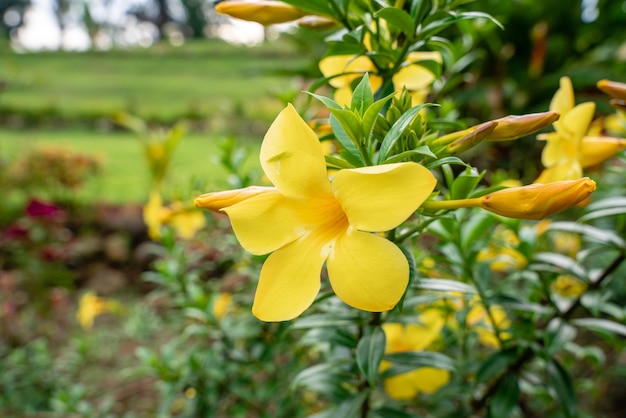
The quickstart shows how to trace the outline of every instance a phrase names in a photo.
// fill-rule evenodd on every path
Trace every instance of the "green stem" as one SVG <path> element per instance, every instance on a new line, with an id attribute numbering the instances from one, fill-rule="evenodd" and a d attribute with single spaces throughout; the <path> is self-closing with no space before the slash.
<path id="1" fill-rule="evenodd" d="M 448 210 L 461 208 L 480 207 L 482 198 L 471 198 L 469 199 L 443 200 L 428 200 L 423 203 L 420 207 L 425 209 L 440 210 Z"/>

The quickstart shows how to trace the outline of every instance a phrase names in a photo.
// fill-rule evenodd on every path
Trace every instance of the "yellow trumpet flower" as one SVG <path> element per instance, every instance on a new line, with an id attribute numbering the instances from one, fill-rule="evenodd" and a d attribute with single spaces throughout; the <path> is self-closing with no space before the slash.
<path id="1" fill-rule="evenodd" d="M 328 177 L 322 147 L 316 135 L 292 106 L 288 105 L 273 122 L 262 143 L 260 157 L 262 169 L 274 187 L 237 190 L 205 194 L 196 199 L 196 206 L 225 212 L 229 216 L 234 232 L 244 249 L 256 255 L 271 253 L 262 267 L 253 305 L 253 314 L 263 321 L 281 321 L 295 318 L 312 304 L 320 288 L 320 271 L 326 263 L 330 283 L 337 296 L 350 306 L 367 311 L 379 312 L 394 308 L 408 285 L 409 267 L 405 256 L 397 246 L 379 235 L 370 233 L 393 229 L 409 217 L 434 190 L 436 180 L 430 171 L 418 164 L 411 162 L 338 170 L 331 183 Z"/>

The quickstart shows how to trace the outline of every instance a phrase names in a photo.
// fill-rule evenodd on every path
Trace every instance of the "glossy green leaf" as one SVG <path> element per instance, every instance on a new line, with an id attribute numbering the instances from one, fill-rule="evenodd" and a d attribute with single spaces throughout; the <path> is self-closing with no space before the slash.
<path id="1" fill-rule="evenodd" d="M 578 318 L 571 321 L 574 324 L 581 327 L 587 328 L 594 331 L 606 332 L 626 337 L 626 325 L 613 321 L 605 319 L 597 318 Z"/>
<path id="2" fill-rule="evenodd" d="M 489 418 L 498 418 L 509 417 L 513 411 L 517 406 L 519 402 L 520 394 L 518 379 L 516 375 L 511 374 L 506 376 L 500 383 L 495 393 L 489 402 Z"/>
<path id="3" fill-rule="evenodd" d="M 408 372 L 417 369 L 424 367 L 431 367 L 454 372 L 456 369 L 454 361 L 452 358 L 442 353 L 430 351 L 409 351 L 385 355 L 385 360 L 392 362 L 392 367 L 384 372 L 383 376 L 387 377 Z"/>
<path id="4" fill-rule="evenodd" d="M 430 107 L 430 104 L 421 104 L 410 109 L 406 112 L 393 124 L 391 128 L 385 136 L 378 154 L 377 161 L 380 162 L 386 160 L 391 150 L 398 140 L 413 121 L 419 112 L 426 107 Z"/>
<path id="5" fill-rule="evenodd" d="M 362 115 L 369 109 L 373 102 L 373 94 L 372 92 L 368 74 L 365 73 L 355 88 L 353 92 L 350 106 L 352 111 L 356 112 L 360 115 Z"/>
<path id="6" fill-rule="evenodd" d="M 345 131 L 343 127 L 340 123 L 335 117 L 331 115 L 330 120 L 330 124 L 334 134 L 336 138 L 343 148 L 343 152 L 341 154 L 346 160 L 352 164 L 357 167 L 361 167 L 365 165 L 362 157 L 358 149 L 351 139 Z"/>
<path id="7" fill-rule="evenodd" d="M 561 231 L 578 233 L 591 240 L 601 243 L 614 245 L 621 248 L 626 248 L 626 241 L 614 232 L 602 229 L 589 225 L 582 224 L 574 222 L 560 221 L 562 222 L 554 222 L 549 225 L 548 231 Z"/>
<path id="8" fill-rule="evenodd" d="M 516 360 L 519 355 L 519 348 L 514 347 L 504 349 L 493 354 L 481 364 L 476 374 L 476 383 L 480 383 L 485 382 L 505 372 L 506 368 L 514 361 Z"/>
<path id="9" fill-rule="evenodd" d="M 373 333 L 362 338 L 357 345 L 356 354 L 356 361 L 359 369 L 372 388 L 375 386 L 379 372 L 380 362 L 383 360 L 386 343 L 385 335 L 381 328 L 376 328 Z"/>
<path id="10" fill-rule="evenodd" d="M 446 292 L 459 292 L 469 294 L 476 294 L 476 289 L 472 286 L 468 284 L 457 281 L 447 279 L 429 278 L 425 278 L 415 282 L 412 287 L 423 290 L 439 291 Z"/>
<path id="11" fill-rule="evenodd" d="M 577 399 L 572 380 L 569 374 L 561 365 L 557 360 L 552 358 L 548 360 L 546 367 L 550 383 L 550 384 L 555 391 L 562 407 L 563 411 L 567 417 L 572 417 L 576 416 L 577 404 Z"/>
<path id="12" fill-rule="evenodd" d="M 388 7 L 380 10 L 375 13 L 375 16 L 383 19 L 394 26 L 407 35 L 410 40 L 415 30 L 415 24 L 413 20 L 409 14 L 402 10 L 398 8 L 392 7 Z"/>
<path id="13" fill-rule="evenodd" d="M 410 160 L 415 157 L 425 156 L 436 160 L 436 155 L 431 152 L 429 146 L 422 146 L 411 150 L 402 152 L 386 159 L 383 163 L 387 164 L 392 163 L 400 162 L 406 159 Z"/>
<path id="14" fill-rule="evenodd" d="M 574 260 L 567 256 L 557 253 L 541 252 L 535 254 L 533 258 L 533 262 L 530 268 L 536 271 L 553 271 L 559 273 L 569 273 L 585 281 L 588 281 L 588 274 L 584 268 Z M 545 268 L 541 263 L 556 267 L 557 269 Z"/>

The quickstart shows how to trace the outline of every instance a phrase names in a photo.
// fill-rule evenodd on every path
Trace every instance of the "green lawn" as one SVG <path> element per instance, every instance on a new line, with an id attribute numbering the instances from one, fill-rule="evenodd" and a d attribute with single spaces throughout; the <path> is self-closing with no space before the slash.
<path id="1" fill-rule="evenodd" d="M 84 193 L 86 198 L 110 202 L 143 202 L 147 198 L 150 184 L 148 170 L 139 140 L 134 134 L 126 132 L 102 132 L 83 130 L 14 130 L 0 129 L 0 156 L 11 161 L 16 159 L 32 147 L 61 147 L 87 154 L 100 156 L 103 160 L 103 172 L 98 178 L 89 182 Z M 219 155 L 219 145 L 221 138 L 202 133 L 189 133 L 181 141 L 175 152 L 168 176 L 166 186 L 168 192 L 183 197 L 192 196 L 199 190 L 193 190 L 192 183 L 199 183 L 208 191 L 228 188 L 226 171 L 216 160 Z M 261 138 L 240 140 L 241 146 L 250 151 L 244 169 L 249 170 L 258 167 L 258 150 L 260 146 Z"/>
<path id="2" fill-rule="evenodd" d="M 266 120 L 282 105 L 275 95 L 302 90 L 294 76 L 307 66 L 307 60 L 285 41 L 252 48 L 233 46 L 218 40 L 202 40 L 188 43 L 178 48 L 166 45 L 159 45 L 146 49 L 139 49 L 76 53 L 56 52 L 17 54 L 0 47 L 0 80 L 6 84 L 0 92 L 0 113 L 48 116 L 69 120 L 94 119 L 122 110 L 147 118 L 170 122 L 182 117 L 191 115 L 200 118 L 240 112 L 249 117 Z"/>

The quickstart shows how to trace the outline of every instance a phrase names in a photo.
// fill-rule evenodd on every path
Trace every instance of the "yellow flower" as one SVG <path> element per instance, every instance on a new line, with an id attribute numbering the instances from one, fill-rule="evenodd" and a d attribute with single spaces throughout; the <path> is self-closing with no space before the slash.
<path id="1" fill-rule="evenodd" d="M 596 136 L 594 137 L 588 136 L 583 138 L 581 145 L 581 151 L 580 164 L 583 169 L 600 164 L 620 151 L 626 148 L 626 139 L 617 138 L 605 136 Z"/>
<path id="2" fill-rule="evenodd" d="M 437 339 L 445 323 L 445 316 L 443 311 L 437 308 L 429 308 L 419 316 L 419 324 L 384 323 L 382 327 L 386 337 L 386 345 L 385 354 L 398 353 L 412 351 L 422 351 Z M 385 391 L 394 399 L 404 400 L 413 398 L 420 392 L 431 394 L 449 382 L 450 376 L 449 371 L 430 367 L 423 367 L 408 372 L 389 377 L 384 380 Z M 380 367 L 383 371 L 391 367 L 392 363 L 383 360 Z"/>
<path id="3" fill-rule="evenodd" d="M 104 313 L 117 313 L 121 311 L 121 305 L 116 301 L 111 299 L 98 297 L 93 291 L 87 291 L 81 298 L 76 316 L 79 323 L 83 329 L 88 330 L 92 329 L 95 317 L 96 317 Z"/>
<path id="4" fill-rule="evenodd" d="M 511 337 L 509 332 L 503 332 L 510 327 L 510 321 L 506 316 L 504 309 L 498 305 L 491 305 L 489 310 L 491 317 L 488 313 L 480 298 L 474 298 L 470 303 L 471 308 L 467 315 L 466 320 L 467 324 L 477 333 L 480 343 L 488 347 L 495 348 L 500 348 L 500 341 L 496 335 L 495 328 L 500 331 L 500 339 L 505 340 Z"/>
<path id="5" fill-rule="evenodd" d="M 253 314 L 264 321 L 289 320 L 299 315 L 311 305 L 320 288 L 320 271 L 326 262 L 330 283 L 337 296 L 350 306 L 367 311 L 385 311 L 394 307 L 404 292 L 408 282 L 408 262 L 400 249 L 388 240 L 371 233 L 393 229 L 409 217 L 431 193 L 436 183 L 434 176 L 424 167 L 412 162 L 339 170 L 331 183 L 328 178 L 322 148 L 317 136 L 289 104 L 279 115 L 268 130 L 261 147 L 260 157 L 262 169 L 275 187 L 246 189 L 206 194 L 196 198 L 196 206 L 226 212 L 230 218 L 233 229 L 242 246 L 251 253 L 259 255 L 270 253 L 262 268 L 253 306 Z"/>
<path id="6" fill-rule="evenodd" d="M 547 184 L 534 184 L 500 190 L 486 195 L 478 199 L 482 208 L 489 211 L 506 217 L 515 218 L 539 220 L 571 207 L 585 200 L 596 188 L 595 182 L 586 177 L 577 180 L 559 181 Z"/>
<path id="7" fill-rule="evenodd" d="M 148 233 L 151 239 L 156 240 L 160 239 L 161 235 L 161 227 L 164 225 L 169 225 L 173 227 L 178 237 L 187 240 L 192 239 L 196 232 L 205 226 L 206 222 L 204 215 L 195 208 L 186 206 L 179 202 L 174 202 L 169 206 L 163 206 L 162 199 L 159 190 L 153 189 L 150 194 L 149 202 L 144 206 L 143 213 L 144 221 L 148 228 Z"/>
<path id="8" fill-rule="evenodd" d="M 290 22 L 307 15 L 308 13 L 288 4 L 278 1 L 266 1 L 262 0 L 246 1 L 229 0 L 218 3 L 215 7 L 216 13 L 228 15 L 232 17 L 244 20 L 256 22 L 266 26 L 276 24 Z"/>
<path id="9" fill-rule="evenodd" d="M 573 298 L 577 297 L 581 295 L 585 292 L 587 286 L 582 282 L 578 279 L 573 276 L 569 275 L 559 275 L 556 280 L 552 283 L 551 288 L 553 292 L 563 297 L 568 298 Z"/>
<path id="10" fill-rule="evenodd" d="M 230 309 L 232 298 L 232 294 L 227 292 L 222 292 L 214 299 L 213 304 L 213 313 L 216 318 L 220 320 L 225 316 L 226 312 Z"/>
<path id="11" fill-rule="evenodd" d="M 506 229 L 499 225 L 494 232 L 493 237 L 487 248 L 483 248 L 477 255 L 477 261 L 490 261 L 490 269 L 494 272 L 502 273 L 522 269 L 527 265 L 527 258 L 513 247 L 519 245 L 519 239 L 515 233 L 510 229 Z"/>
<path id="12" fill-rule="evenodd" d="M 568 77 L 561 77 L 560 82 L 560 87 L 555 94 L 550 105 L 550 110 L 558 112 L 562 117 L 553 124 L 555 132 L 539 136 L 538 139 L 548 140 L 542 154 L 542 162 L 545 168 L 535 183 L 549 183 L 562 180 L 574 180 L 582 177 L 582 167 L 580 163 L 581 156 L 580 151 L 581 143 L 591 124 L 595 110 L 595 104 L 591 102 L 583 103 L 575 106 L 573 87 L 571 81 Z"/>
<path id="13" fill-rule="evenodd" d="M 329 84 L 336 89 L 334 96 L 336 102 L 341 105 L 349 105 L 351 100 L 352 92 L 351 84 L 354 79 L 362 77 L 364 73 L 369 73 L 369 79 L 372 90 L 375 91 L 381 87 L 383 81 L 372 61 L 366 55 L 336 55 L 323 58 L 318 65 L 324 77 L 330 77 Z M 419 61 L 433 60 L 440 63 L 442 60 L 440 52 L 428 52 L 423 51 L 410 53 L 402 67 L 392 78 L 395 88 L 398 92 L 404 87 L 408 90 L 415 104 L 423 103 L 430 90 L 430 86 L 435 79 L 435 75 L 428 69 L 418 64 Z"/>

